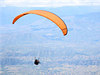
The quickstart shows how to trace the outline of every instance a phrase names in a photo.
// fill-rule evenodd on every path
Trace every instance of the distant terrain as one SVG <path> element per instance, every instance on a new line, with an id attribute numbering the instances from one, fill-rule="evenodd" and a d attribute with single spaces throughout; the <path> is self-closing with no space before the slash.
<path id="1" fill-rule="evenodd" d="M 15 75 L 19 74 L 24 75 L 25 72 L 26 74 L 26 75 L 47 74 L 66 74 L 71 75 L 69 74 L 75 75 L 73 74 L 82 75 L 99 75 L 100 73 L 100 12 L 97 12 L 85 14 L 61 15 L 61 17 L 64 21 L 66 24 L 68 28 L 68 35 L 64 36 L 63 35 L 60 29 L 52 22 L 44 18 L 38 16 L 32 15 L 26 16 L 17 21 L 13 26 L 11 23 L 13 19 L 11 18 L 15 16 L 13 15 L 6 15 L 8 14 L 2 11 L 2 25 L 0 25 L 0 58 L 1 56 L 0 61 L 0 73 L 3 75 Z M 39 66 L 35 66 L 33 63 L 34 59 L 34 57 L 40 58 L 41 63 Z M 35 21 L 33 17 L 37 17 Z"/>

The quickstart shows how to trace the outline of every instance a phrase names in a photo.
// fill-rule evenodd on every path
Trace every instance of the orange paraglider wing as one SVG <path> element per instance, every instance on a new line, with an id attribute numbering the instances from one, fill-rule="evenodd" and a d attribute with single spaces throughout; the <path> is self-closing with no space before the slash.
<path id="1" fill-rule="evenodd" d="M 28 11 L 19 15 L 15 17 L 12 23 L 14 24 L 19 18 L 25 15 L 30 14 L 36 14 L 47 18 L 55 23 L 62 31 L 64 35 L 66 35 L 68 31 L 67 32 L 67 27 L 63 20 L 61 18 L 54 14 L 50 12 L 42 10 L 30 10 L 32 11 Z"/>

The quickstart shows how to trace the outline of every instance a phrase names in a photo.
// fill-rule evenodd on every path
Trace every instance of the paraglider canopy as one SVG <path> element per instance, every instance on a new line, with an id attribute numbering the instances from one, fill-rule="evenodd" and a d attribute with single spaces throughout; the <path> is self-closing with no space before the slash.
<path id="1" fill-rule="evenodd" d="M 28 14 L 35 14 L 45 17 L 55 23 L 62 31 L 65 36 L 68 32 L 67 27 L 63 20 L 59 17 L 53 13 L 43 10 L 30 10 L 32 11 L 28 11 L 21 14 L 15 17 L 12 23 L 13 24 L 21 17 Z"/>

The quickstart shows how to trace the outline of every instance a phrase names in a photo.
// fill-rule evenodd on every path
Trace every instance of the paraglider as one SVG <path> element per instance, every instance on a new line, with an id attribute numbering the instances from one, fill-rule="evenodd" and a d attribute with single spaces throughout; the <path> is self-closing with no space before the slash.
<path id="1" fill-rule="evenodd" d="M 66 24 L 64 22 L 61 18 L 54 14 L 48 11 L 42 10 L 30 10 L 32 11 L 28 11 L 21 14 L 15 17 L 12 23 L 13 24 L 20 18 L 23 16 L 27 15 L 28 14 L 34 14 L 42 16 L 52 21 L 53 22 L 60 28 L 64 35 L 66 35 L 68 31 L 67 28 Z"/>
<path id="2" fill-rule="evenodd" d="M 64 36 L 68 33 L 67 27 L 63 20 L 59 17 L 53 13 L 49 12 L 50 11 L 40 10 L 30 10 L 32 11 L 28 11 L 21 14 L 15 17 L 12 23 L 13 24 L 20 18 L 28 14 L 34 14 L 42 16 L 50 20 L 56 24 L 61 30 Z M 35 58 L 34 63 L 36 65 L 37 65 L 41 62 Z"/>
<path id="3" fill-rule="evenodd" d="M 40 64 L 39 57 L 37 60 L 36 58 L 35 56 L 34 63 L 36 65 Z"/>

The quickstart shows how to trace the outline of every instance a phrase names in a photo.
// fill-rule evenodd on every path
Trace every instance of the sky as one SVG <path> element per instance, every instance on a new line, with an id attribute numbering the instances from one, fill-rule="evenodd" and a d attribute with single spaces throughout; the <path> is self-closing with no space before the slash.
<path id="1" fill-rule="evenodd" d="M 0 7 L 12 6 L 23 7 L 56 7 L 69 6 L 99 6 L 100 4 L 100 0 L 0 0 Z"/>

